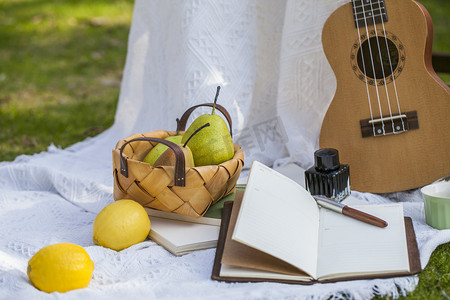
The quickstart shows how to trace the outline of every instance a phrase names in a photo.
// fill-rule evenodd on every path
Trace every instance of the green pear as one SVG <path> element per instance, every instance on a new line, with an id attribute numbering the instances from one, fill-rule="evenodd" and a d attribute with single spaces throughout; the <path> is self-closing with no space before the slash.
<path id="1" fill-rule="evenodd" d="M 155 162 L 153 166 L 155 167 L 162 166 L 175 166 L 176 159 L 175 157 L 175 153 L 171 149 L 167 149 L 167 150 L 163 152 Z M 185 158 L 185 168 L 190 168 L 195 166 L 194 163 L 194 159 L 191 151 L 189 147 L 185 146 L 186 147 L 179 145 L 179 146 L 182 150 L 184 154 Z"/>
<path id="2" fill-rule="evenodd" d="M 165 145 L 160 143 L 153 147 L 148 153 L 143 160 L 143 162 L 149 163 L 152 167 L 156 161 L 168 148 L 169 147 Z M 183 135 L 180 135 L 179 130 L 179 120 L 178 118 L 176 119 L 177 125 L 177 130 L 176 135 L 165 138 L 165 140 L 167 140 L 172 142 L 176 144 L 182 144 L 181 140 L 182 140 Z"/>
<path id="3" fill-rule="evenodd" d="M 234 155 L 234 147 L 229 129 L 223 118 L 215 114 L 215 106 L 220 89 L 218 86 L 211 115 L 209 114 L 204 114 L 195 119 L 186 131 L 182 139 L 182 143 L 184 143 L 192 133 L 198 129 L 202 124 L 209 123 L 209 127 L 204 129 L 190 139 L 189 146 L 194 157 L 195 166 L 216 165 L 232 159 Z"/>
<path id="4" fill-rule="evenodd" d="M 193 137 L 205 128 L 210 126 L 210 124 L 206 123 L 192 133 L 184 144 L 178 144 L 182 150 L 185 157 L 185 168 L 195 167 L 193 155 L 191 149 L 187 145 Z M 160 166 L 175 166 L 176 158 L 174 151 L 171 149 L 166 149 L 155 162 L 153 166 L 155 167 Z"/>
<path id="5" fill-rule="evenodd" d="M 148 153 L 143 160 L 144 162 L 149 163 L 152 167 L 154 164 L 157 160 L 168 148 L 169 147 L 161 143 L 160 143 L 153 147 Z M 172 142 L 176 144 L 182 144 L 182 135 L 174 135 L 176 136 L 171 136 L 164 139 Z"/>

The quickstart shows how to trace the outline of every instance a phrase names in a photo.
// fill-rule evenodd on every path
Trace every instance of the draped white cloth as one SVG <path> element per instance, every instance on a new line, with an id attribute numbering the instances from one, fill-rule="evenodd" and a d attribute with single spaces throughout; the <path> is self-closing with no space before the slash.
<path id="1" fill-rule="evenodd" d="M 210 277 L 215 249 L 200 251 L 180 257 L 175 257 L 152 241 L 147 241 L 119 252 L 92 245 L 92 225 L 96 215 L 102 208 L 113 201 L 111 152 L 117 141 L 137 132 L 145 132 L 161 129 L 176 129 L 175 121 L 189 106 L 212 101 L 217 84 L 223 87 L 218 101 L 229 110 L 234 123 L 235 141 L 245 149 L 247 167 L 255 159 L 271 166 L 295 162 L 304 167 L 311 166 L 321 122 L 335 89 L 335 79 L 322 51 L 320 39 L 322 25 L 331 12 L 346 1 L 340 0 L 218 0 L 152 1 L 136 0 L 129 40 L 128 53 L 115 122 L 106 132 L 63 150 L 52 145 L 46 152 L 31 156 L 20 156 L 13 162 L 0 162 L 0 299 L 178 299 L 284 299 L 326 299 L 330 297 L 366 299 L 376 294 L 397 296 L 415 288 L 418 276 L 398 278 L 354 281 L 306 286 L 265 283 L 249 283 L 231 284 L 212 281 Z M 53 295 L 41 292 L 31 285 L 26 274 L 27 262 L 41 247 L 60 242 L 69 242 L 84 246 L 95 263 L 93 278 L 88 288 Z M 450 241 L 450 230 L 435 230 L 425 224 L 422 197 L 417 190 L 387 195 L 352 193 L 366 203 L 404 202 L 405 215 L 412 217 L 417 236 L 422 266 L 426 265 L 433 250 L 440 244 Z M 205 112 L 201 108 L 194 116 Z"/>

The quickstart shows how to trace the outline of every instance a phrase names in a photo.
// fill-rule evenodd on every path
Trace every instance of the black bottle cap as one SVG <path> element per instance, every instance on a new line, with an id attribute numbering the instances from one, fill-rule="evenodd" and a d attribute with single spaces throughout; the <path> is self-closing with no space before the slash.
<path id="1" fill-rule="evenodd" d="M 339 155 L 337 150 L 332 148 L 323 148 L 325 149 L 320 149 L 316 151 L 315 150 L 314 156 L 315 164 L 315 168 L 317 171 L 326 172 L 334 171 L 338 169 L 339 169 L 340 165 L 339 159 Z"/>

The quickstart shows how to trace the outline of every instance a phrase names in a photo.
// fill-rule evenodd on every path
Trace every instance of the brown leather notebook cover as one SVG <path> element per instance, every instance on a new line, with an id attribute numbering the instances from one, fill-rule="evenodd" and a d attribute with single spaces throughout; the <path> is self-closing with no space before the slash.
<path id="1" fill-rule="evenodd" d="M 220 276 L 220 271 L 222 259 L 224 252 L 225 241 L 230 223 L 230 219 L 233 205 L 233 202 L 226 202 L 223 208 L 221 225 L 211 278 L 214 280 L 232 282 L 275 282 L 307 285 L 319 282 L 325 283 L 326 282 L 330 282 L 354 280 L 364 279 L 383 278 L 402 276 L 408 276 L 419 273 L 421 269 L 419 251 L 417 245 L 415 234 L 411 218 L 405 216 L 405 226 L 409 259 L 410 271 L 406 273 L 387 274 L 379 275 L 371 275 L 348 277 L 340 279 L 312 281 L 281 280 L 277 279 L 252 278 L 236 277 L 230 277 Z M 243 197 L 243 192 L 239 191 L 236 195 L 235 199 Z"/>

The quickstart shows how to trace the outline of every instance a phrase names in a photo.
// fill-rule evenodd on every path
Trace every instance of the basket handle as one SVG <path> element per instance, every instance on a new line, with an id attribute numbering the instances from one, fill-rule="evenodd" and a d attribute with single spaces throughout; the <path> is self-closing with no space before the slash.
<path id="1" fill-rule="evenodd" d="M 189 117 L 194 110 L 199 107 L 205 106 L 212 107 L 214 106 L 214 103 L 204 103 L 202 104 L 196 105 L 191 107 L 187 110 L 185 112 L 182 116 L 178 123 L 177 127 L 177 131 L 185 131 L 186 125 L 187 122 Z M 215 105 L 216 109 L 217 109 L 224 115 L 228 122 L 230 130 L 230 134 L 232 137 L 232 122 L 231 117 L 227 110 L 222 106 L 218 104 Z"/>
<path id="2" fill-rule="evenodd" d="M 123 155 L 123 150 L 126 145 L 132 142 L 139 141 L 144 141 L 161 143 L 169 147 L 175 154 L 175 165 L 174 182 L 175 186 L 185 186 L 185 157 L 183 152 L 179 145 L 167 140 L 158 138 L 148 137 L 138 137 L 140 138 L 135 138 L 129 141 L 122 145 L 120 149 L 120 171 L 122 175 L 128 178 L 128 172 L 127 159 Z"/>

